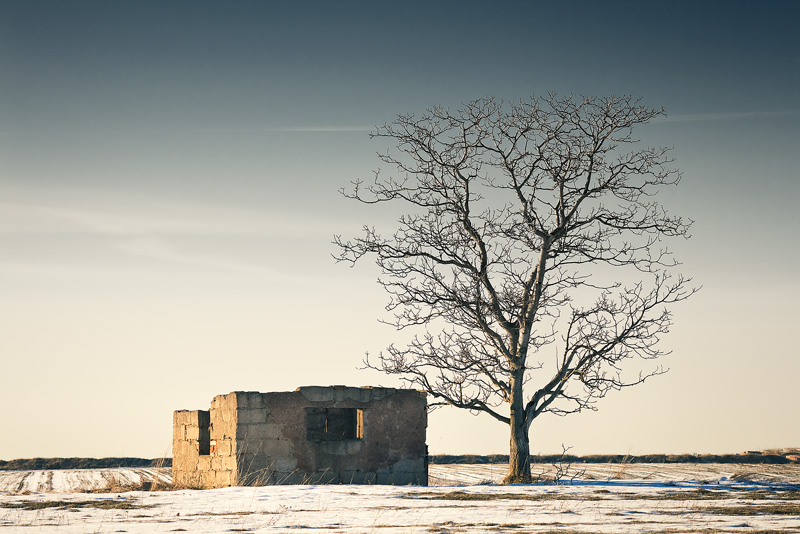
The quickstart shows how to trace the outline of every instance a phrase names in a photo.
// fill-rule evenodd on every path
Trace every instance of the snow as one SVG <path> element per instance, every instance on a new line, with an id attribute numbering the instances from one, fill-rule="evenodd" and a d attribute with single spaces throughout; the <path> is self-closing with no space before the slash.
<path id="1" fill-rule="evenodd" d="M 429 486 L 353 486 L 349 485 L 238 487 L 224 489 L 111 493 L 68 493 L 62 491 L 79 479 L 94 484 L 99 477 L 147 477 L 145 470 L 103 470 L 78 472 L 33 472 L 23 479 L 25 488 L 43 480 L 59 493 L 8 489 L 9 472 L 0 477 L 0 531 L 84 533 L 89 532 L 119 532 L 138 533 L 183 531 L 194 532 L 295 532 L 299 529 L 323 530 L 330 533 L 481 532 L 619 532 L 668 531 L 680 534 L 715 528 L 719 532 L 800 531 L 800 466 L 767 466 L 660 464 L 621 465 L 580 465 L 587 470 L 571 484 L 493 485 L 475 483 L 502 477 L 503 465 L 431 465 L 431 482 L 451 481 L 450 485 Z M 757 513 L 777 504 L 792 506 L 791 513 Z M 150 476 L 168 474 L 162 471 L 150 470 Z"/>
<path id="2" fill-rule="evenodd" d="M 19 493 L 26 492 L 69 492 L 94 491 L 106 488 L 110 486 L 114 487 L 138 485 L 156 480 L 164 484 L 171 483 L 171 469 L 147 468 L 109 468 L 102 469 L 43 470 L 39 471 L 0 471 L 0 493 L 5 492 Z"/>

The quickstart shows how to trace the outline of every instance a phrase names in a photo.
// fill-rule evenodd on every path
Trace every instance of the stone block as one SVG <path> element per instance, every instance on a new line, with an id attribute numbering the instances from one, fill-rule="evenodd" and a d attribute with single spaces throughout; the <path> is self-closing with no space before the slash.
<path id="1" fill-rule="evenodd" d="M 327 454 L 336 455 L 344 455 L 348 454 L 348 441 L 345 440 L 341 441 L 333 441 L 313 443 L 316 449 Z"/>
<path id="2" fill-rule="evenodd" d="M 176 441 L 185 440 L 185 425 L 181 424 L 173 424 L 173 443 Z"/>
<path id="3" fill-rule="evenodd" d="M 332 402 L 334 399 L 334 390 L 328 387 L 312 386 L 307 386 L 305 387 L 300 387 L 299 390 L 301 394 L 307 401 L 314 402 Z"/>
<path id="4" fill-rule="evenodd" d="M 186 481 L 191 475 L 187 472 L 179 470 L 176 470 L 173 465 L 173 484 L 178 488 L 182 487 L 187 485 Z"/>
<path id="5" fill-rule="evenodd" d="M 297 467 L 297 459 L 293 457 L 289 456 L 283 456 L 279 457 L 272 457 L 271 468 L 274 470 L 281 472 L 289 472 L 294 471 Z"/>
<path id="6" fill-rule="evenodd" d="M 198 476 L 200 484 L 203 488 L 213 488 L 217 487 L 216 478 L 216 473 L 213 471 L 207 471 L 203 472 L 199 472 Z"/>
<path id="7" fill-rule="evenodd" d="M 232 440 L 228 439 L 217 440 L 217 455 L 223 457 L 227 456 L 231 456 L 233 452 Z"/>
<path id="8" fill-rule="evenodd" d="M 219 457 L 211 457 L 211 469 L 214 471 L 218 471 L 223 469 L 223 458 Z"/>
<path id="9" fill-rule="evenodd" d="M 394 464 L 393 469 L 394 473 L 400 472 L 415 473 L 420 472 L 424 472 L 425 469 L 424 460 L 423 458 L 418 458 L 416 459 L 404 459 L 400 460 Z"/>
<path id="10" fill-rule="evenodd" d="M 379 387 L 375 387 L 371 389 L 370 400 L 381 400 L 386 397 L 387 393 L 386 388 Z"/>
<path id="11" fill-rule="evenodd" d="M 240 409 L 238 413 L 238 421 L 240 429 L 245 425 L 261 423 L 266 423 L 267 419 L 267 412 L 265 408 L 250 408 L 248 409 Z"/>
<path id="12" fill-rule="evenodd" d="M 197 443 L 195 443 L 183 440 L 173 443 L 173 458 L 190 458 L 198 456 L 198 450 Z"/>
<path id="13" fill-rule="evenodd" d="M 293 456 L 294 450 L 290 441 L 282 439 L 266 439 L 261 442 L 260 450 L 266 454 L 273 457 L 282 456 Z"/>
<path id="14" fill-rule="evenodd" d="M 200 431 L 199 427 L 195 426 L 185 426 L 185 439 L 191 441 L 195 441 L 199 440 L 200 435 Z"/>
<path id="15" fill-rule="evenodd" d="M 235 422 L 227 422 L 221 421 L 219 416 L 210 427 L 210 438 L 219 441 L 225 439 L 231 439 L 235 437 L 235 431 L 236 427 Z M 212 419 L 216 415 L 221 412 L 216 413 L 212 413 Z"/>
<path id="16" fill-rule="evenodd" d="M 237 440 L 232 447 L 232 455 L 241 457 L 246 455 L 250 455 L 260 453 L 263 449 L 262 442 L 250 439 L 243 439 L 241 440 Z"/>
<path id="17" fill-rule="evenodd" d="M 197 466 L 198 471 L 207 471 L 212 469 L 212 457 L 208 455 L 203 455 L 198 457 Z"/>
<path id="18" fill-rule="evenodd" d="M 220 395 L 215 398 L 210 411 L 216 412 L 216 415 L 211 417 L 212 421 L 235 421 L 236 411 L 237 413 L 236 397 L 234 393 L 229 395 Z"/>
<path id="19" fill-rule="evenodd" d="M 215 473 L 215 487 L 226 487 L 235 485 L 236 481 L 235 472 L 233 471 L 219 471 Z"/>
<path id="20" fill-rule="evenodd" d="M 273 423 L 257 423 L 248 425 L 246 429 L 246 435 L 242 438 L 249 440 L 280 439 L 283 436 L 281 426 Z"/>
<path id="21" fill-rule="evenodd" d="M 220 457 L 221 464 L 221 469 L 231 471 L 235 471 L 237 468 L 237 458 L 232 456 L 226 456 L 224 457 Z"/>
<path id="22" fill-rule="evenodd" d="M 262 399 L 262 394 L 259 392 L 235 392 L 236 400 L 236 405 L 239 410 L 251 408 L 260 408 L 264 407 Z"/>
<path id="23" fill-rule="evenodd" d="M 217 395 L 214 400 L 220 408 L 225 407 L 236 409 L 236 393 L 232 391 L 232 393 L 220 395 Z"/>
<path id="24" fill-rule="evenodd" d="M 184 457 L 177 457 L 173 458 L 173 473 L 180 472 L 194 472 L 197 470 L 198 458 L 197 456 L 193 457 L 182 456 Z"/>
<path id="25" fill-rule="evenodd" d="M 257 476 L 263 479 L 263 473 L 273 469 L 273 460 L 268 456 L 261 454 L 257 454 L 255 455 L 248 455 L 238 458 L 238 464 L 240 472 L 245 473 L 251 478 L 250 475 L 255 474 L 260 474 Z"/>
<path id="26" fill-rule="evenodd" d="M 248 403 L 249 407 L 257 409 L 266 407 L 263 399 L 263 395 L 259 392 L 249 392 L 248 397 Z"/>
<path id="27" fill-rule="evenodd" d="M 239 391 L 235 391 L 237 392 L 233 392 L 228 396 L 232 397 L 232 401 L 236 409 L 244 409 L 248 408 L 247 396 L 247 392 Z"/>
<path id="28" fill-rule="evenodd" d="M 233 422 L 235 419 L 235 415 L 236 415 L 234 411 L 227 407 L 221 407 L 216 410 L 218 419 L 219 417 L 225 423 Z"/>
<path id="29" fill-rule="evenodd" d="M 346 454 L 351 455 L 355 455 L 361 453 L 363 441 L 361 440 L 349 440 L 345 442 L 346 444 Z"/>
<path id="30" fill-rule="evenodd" d="M 344 401 L 348 400 L 360 403 L 368 403 L 371 399 L 371 390 L 363 388 L 346 388 L 345 390 L 336 390 L 337 401 Z"/>
<path id="31" fill-rule="evenodd" d="M 175 426 L 180 425 L 197 424 L 197 411 L 181 410 L 173 412 L 173 425 Z"/>

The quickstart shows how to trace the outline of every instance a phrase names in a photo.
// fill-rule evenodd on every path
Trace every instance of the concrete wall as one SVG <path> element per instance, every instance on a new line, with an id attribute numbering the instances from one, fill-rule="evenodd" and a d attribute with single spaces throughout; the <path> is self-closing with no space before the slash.
<path id="1" fill-rule="evenodd" d="M 255 392 L 236 392 L 215 397 L 208 412 L 174 412 L 173 476 L 177 483 L 202 487 L 220 487 L 239 484 L 255 485 L 272 484 L 329 483 L 427 484 L 427 449 L 425 443 L 427 420 L 425 395 L 417 391 L 383 388 L 319 387 L 300 387 L 294 392 L 263 393 Z M 192 437 L 202 433 L 203 413 L 209 414 L 209 455 L 201 455 L 202 439 L 192 442 Z M 308 429 L 324 419 L 325 427 Z M 340 418 L 352 416 L 354 420 L 341 422 Z M 330 422 L 332 433 L 326 434 Z M 330 411 L 330 416 L 318 415 Z"/>

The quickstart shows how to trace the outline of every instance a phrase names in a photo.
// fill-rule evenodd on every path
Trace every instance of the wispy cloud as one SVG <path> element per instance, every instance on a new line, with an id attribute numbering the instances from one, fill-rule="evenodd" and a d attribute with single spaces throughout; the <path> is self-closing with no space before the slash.
<path id="1" fill-rule="evenodd" d="M 34 201 L 0 202 L 0 234 L 90 234 L 122 236 L 164 235 L 221 237 L 228 236 L 255 237 L 292 237 L 296 238 L 329 233 L 329 223 L 292 216 L 288 213 L 263 213 L 250 210 L 209 206 L 129 201 L 107 198 L 102 203 L 92 205 L 70 202 L 40 202 Z"/>
<path id="2" fill-rule="evenodd" d="M 35 260 L 45 262 L 44 266 L 72 268 L 75 261 L 101 262 L 118 265 L 118 253 L 212 272 L 263 277 L 290 283 L 301 283 L 303 279 L 291 273 L 292 267 L 275 269 L 287 262 L 274 263 L 271 256 L 279 250 L 291 250 L 300 239 L 330 239 L 330 222 L 284 212 L 268 212 L 226 207 L 159 202 L 112 195 L 79 195 L 71 194 L 59 199 L 45 196 L 42 200 L 22 198 L 0 202 L 0 239 L 8 239 L 10 243 L 29 242 L 28 238 L 36 236 L 56 239 L 31 241 L 38 250 Z M 0 249 L 0 264 L 14 265 L 24 260 L 11 252 L 5 253 Z M 77 243 L 79 252 L 68 252 L 67 243 Z M 0 191 L 0 198 L 14 198 L 5 191 Z"/>

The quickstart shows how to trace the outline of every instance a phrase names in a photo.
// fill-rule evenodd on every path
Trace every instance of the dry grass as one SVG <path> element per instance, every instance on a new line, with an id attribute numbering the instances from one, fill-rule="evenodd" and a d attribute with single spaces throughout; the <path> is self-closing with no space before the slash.
<path id="1" fill-rule="evenodd" d="M 123 500 L 105 500 L 83 501 L 70 501 L 66 500 L 52 501 L 23 501 L 4 503 L 0 503 L 0 507 L 6 508 L 28 510 L 38 510 L 50 508 L 65 509 L 91 508 L 106 509 L 126 509 L 124 510 L 153 508 L 156 505 L 145 505 L 139 504 L 132 500 L 127 499 Z"/>
<path id="2" fill-rule="evenodd" d="M 600 500 L 601 497 L 581 495 L 576 495 L 562 494 L 554 492 L 532 494 L 522 493 L 476 493 L 457 491 L 447 492 L 423 492 L 407 493 L 402 497 L 409 498 L 437 500 L 478 501 L 505 500 L 547 501 L 554 500 L 578 500 L 587 501 Z"/>
<path id="3" fill-rule="evenodd" d="M 777 515 L 800 516 L 800 502 L 792 502 L 790 503 L 760 504 L 746 505 L 718 506 L 699 507 L 692 510 L 698 513 L 735 516 Z"/>

